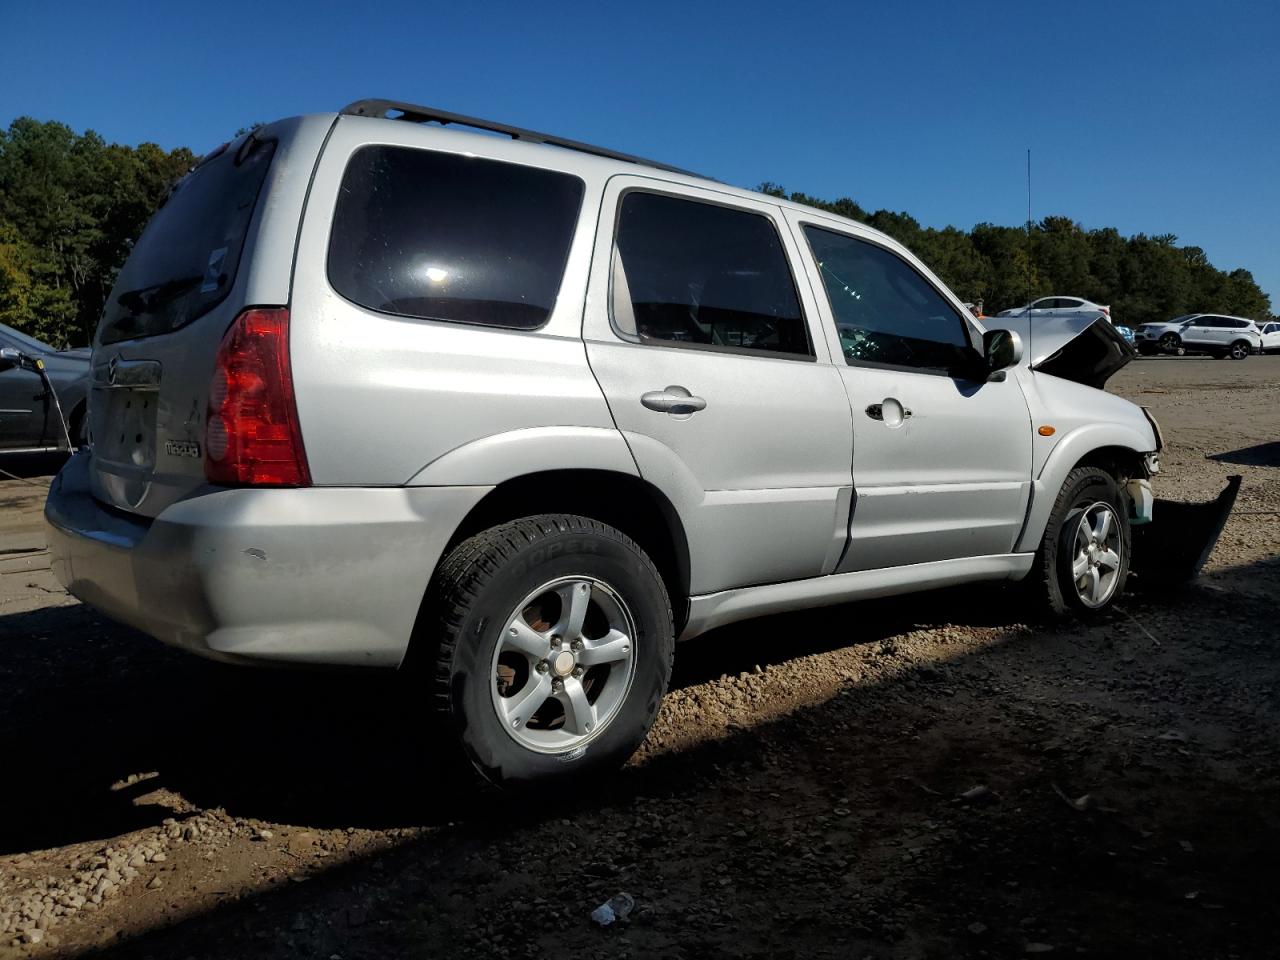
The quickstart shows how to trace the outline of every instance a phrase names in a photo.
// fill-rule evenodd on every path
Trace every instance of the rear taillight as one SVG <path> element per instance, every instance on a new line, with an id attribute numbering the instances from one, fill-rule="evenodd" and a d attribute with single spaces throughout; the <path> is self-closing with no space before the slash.
<path id="1" fill-rule="evenodd" d="M 221 484 L 294 487 L 309 486 L 311 482 L 298 422 L 289 357 L 289 316 L 287 308 L 252 308 L 241 313 L 230 326 L 218 350 L 214 374 L 210 386 L 206 424 L 205 474 L 210 482 Z"/>
<path id="2" fill-rule="evenodd" d="M 1109 317 L 1110 315 L 1110 311 L 1109 306 L 1104 306 L 1100 308 L 1103 313 Z"/>

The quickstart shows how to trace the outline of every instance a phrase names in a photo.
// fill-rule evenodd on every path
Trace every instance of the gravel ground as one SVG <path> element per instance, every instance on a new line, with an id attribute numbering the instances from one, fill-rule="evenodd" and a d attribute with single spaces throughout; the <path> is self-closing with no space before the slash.
<path id="1" fill-rule="evenodd" d="M 1101 624 L 1048 626 L 1025 623 L 1011 592 L 994 587 L 869 603 L 737 624 L 679 648 L 673 690 L 641 755 L 609 785 L 534 802 L 479 796 L 432 769 L 415 734 L 406 682 L 395 677 L 234 669 L 189 658 L 102 619 L 66 596 L 49 575 L 39 519 L 40 488 L 7 480 L 0 494 L 0 957 L 60 957 L 98 951 L 129 957 L 712 957 L 1275 957 L 1280 951 L 1272 882 L 1280 844 L 1280 357 L 1241 362 L 1157 359 L 1132 363 L 1110 388 L 1152 408 L 1167 435 L 1161 495 L 1204 500 L 1236 472 L 1246 477 L 1236 511 L 1200 582 L 1172 593 L 1134 592 Z M 619 892 L 636 902 L 625 921 L 600 929 L 589 913 Z"/>

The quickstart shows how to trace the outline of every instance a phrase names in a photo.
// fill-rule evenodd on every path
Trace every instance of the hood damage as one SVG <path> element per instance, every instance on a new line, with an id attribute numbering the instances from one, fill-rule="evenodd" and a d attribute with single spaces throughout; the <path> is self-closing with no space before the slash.
<path id="1" fill-rule="evenodd" d="M 1025 361 L 1033 370 L 1099 389 L 1117 372 L 1138 355 L 1110 323 L 1102 317 L 1067 317 L 1037 318 L 1034 322 L 1025 317 L 987 318 L 984 324 L 989 329 L 1006 329 L 1017 333 L 1025 346 Z"/>

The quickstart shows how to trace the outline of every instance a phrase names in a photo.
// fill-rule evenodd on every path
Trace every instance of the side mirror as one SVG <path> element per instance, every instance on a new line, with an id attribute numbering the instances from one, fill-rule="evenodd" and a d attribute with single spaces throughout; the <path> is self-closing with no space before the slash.
<path id="1" fill-rule="evenodd" d="M 14 348 L 10 347 L 0 348 L 0 370 L 6 370 L 19 365 L 21 357 L 20 352 Z"/>
<path id="2" fill-rule="evenodd" d="M 986 331 L 983 336 L 983 351 L 985 367 L 988 374 L 993 374 L 1016 365 L 1021 362 L 1023 355 L 1023 345 L 1020 337 L 1016 332 L 1000 329 Z"/>

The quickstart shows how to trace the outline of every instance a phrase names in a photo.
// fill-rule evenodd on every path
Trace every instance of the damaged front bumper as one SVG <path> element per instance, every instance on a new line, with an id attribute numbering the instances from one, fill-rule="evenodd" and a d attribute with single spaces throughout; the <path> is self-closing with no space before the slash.
<path id="1" fill-rule="evenodd" d="M 1142 585 L 1150 587 L 1184 582 L 1197 576 L 1216 544 L 1237 498 L 1242 478 L 1238 474 L 1229 477 L 1227 486 L 1215 499 L 1200 503 L 1177 502 L 1156 498 L 1150 507 L 1149 522 L 1141 523 L 1136 520 L 1132 530 L 1133 552 L 1130 568 Z"/>

